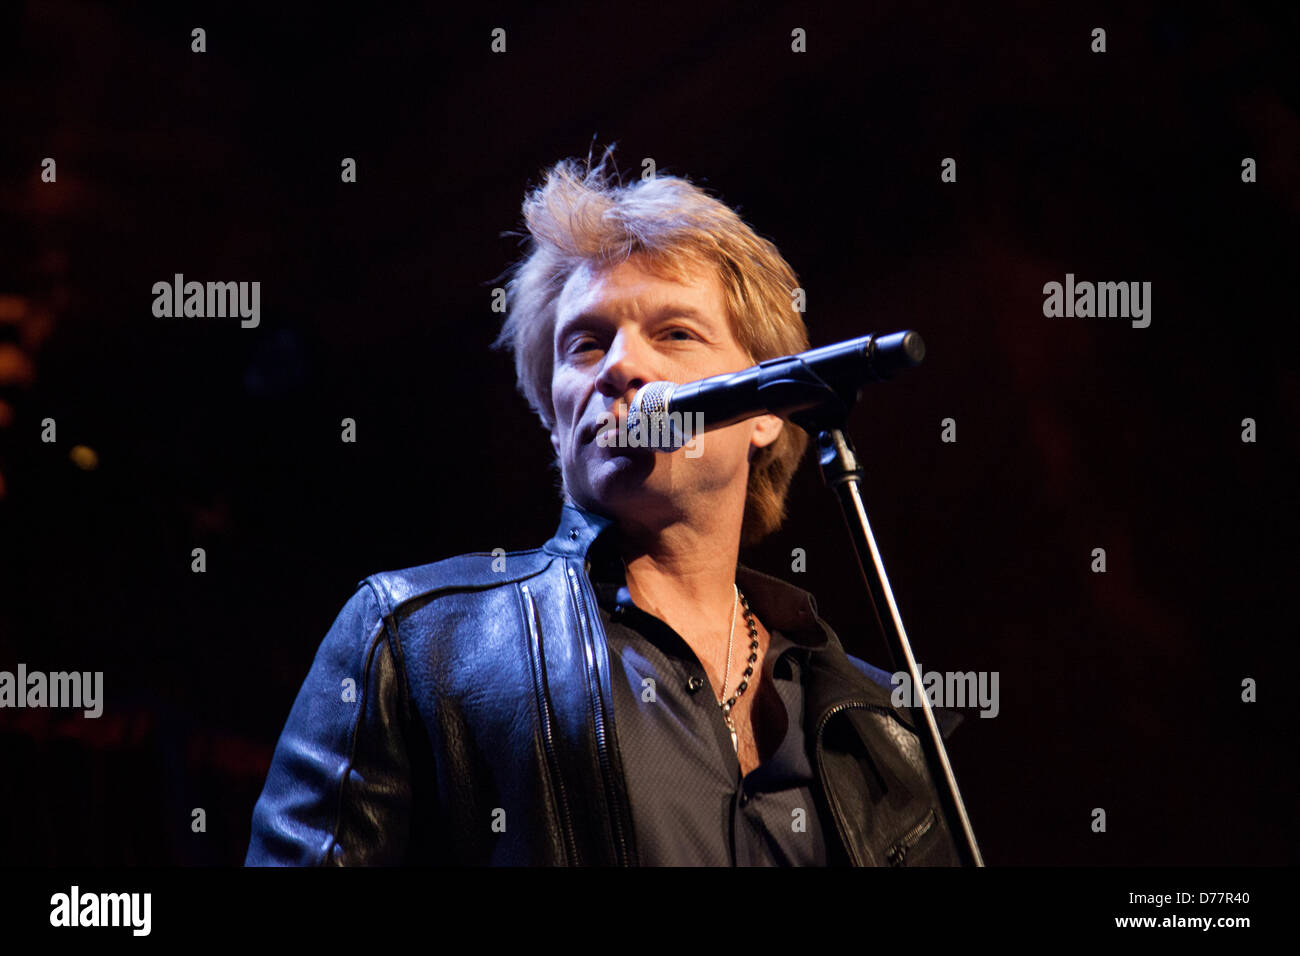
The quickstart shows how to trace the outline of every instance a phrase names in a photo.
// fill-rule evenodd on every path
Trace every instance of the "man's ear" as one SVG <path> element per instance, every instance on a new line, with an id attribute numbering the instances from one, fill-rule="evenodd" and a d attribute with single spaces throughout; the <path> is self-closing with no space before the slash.
<path id="1" fill-rule="evenodd" d="M 769 414 L 760 416 L 752 419 L 753 427 L 751 434 L 751 444 L 755 450 L 768 446 L 778 438 L 785 423 L 783 419 L 778 416 Z"/>
<path id="2" fill-rule="evenodd" d="M 558 436 L 558 429 L 557 424 L 552 424 L 549 431 L 550 440 L 554 450 L 557 460 L 560 458 L 560 444 Z"/>

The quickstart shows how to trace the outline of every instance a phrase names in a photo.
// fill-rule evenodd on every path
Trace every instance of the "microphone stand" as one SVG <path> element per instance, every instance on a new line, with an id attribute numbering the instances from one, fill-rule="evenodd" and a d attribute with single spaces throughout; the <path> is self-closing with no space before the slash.
<path id="1" fill-rule="evenodd" d="M 851 442 L 843 428 L 849 412 L 860 395 L 860 388 L 834 388 L 805 365 L 773 390 L 779 393 L 797 391 L 808 398 L 808 406 L 788 418 L 815 438 L 824 484 L 835 491 L 852 540 L 858 564 L 895 666 L 902 660 L 910 676 L 913 693 L 909 709 L 950 831 L 965 866 L 985 866 L 934 716 L 922 684 L 921 675 L 908 638 L 865 509 L 859 488 L 862 472 Z M 878 380 L 887 379 L 896 368 L 918 365 L 925 355 L 924 345 L 917 333 L 911 331 L 873 338 L 864 355 Z M 875 363 L 877 345 L 894 343 Z M 887 616 L 880 613 L 881 607 L 888 609 Z"/>

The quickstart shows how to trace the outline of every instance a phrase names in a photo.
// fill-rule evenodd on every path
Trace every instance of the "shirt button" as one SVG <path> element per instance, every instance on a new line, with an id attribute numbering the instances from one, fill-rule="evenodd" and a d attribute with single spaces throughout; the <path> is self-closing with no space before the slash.
<path id="1" fill-rule="evenodd" d="M 703 679 L 697 676 L 691 676 L 686 683 L 686 688 L 689 693 L 693 694 L 699 691 L 704 685 Z"/>
<path id="2" fill-rule="evenodd" d="M 739 803 L 741 807 L 746 807 L 749 803 L 751 799 L 749 794 L 745 792 L 742 792 L 739 799 Z"/>

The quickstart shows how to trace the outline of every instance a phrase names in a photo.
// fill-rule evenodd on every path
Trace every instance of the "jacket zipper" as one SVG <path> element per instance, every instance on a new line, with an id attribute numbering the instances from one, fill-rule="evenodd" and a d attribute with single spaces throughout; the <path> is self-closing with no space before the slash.
<path id="1" fill-rule="evenodd" d="M 935 822 L 935 812 L 932 808 L 925 818 L 900 839 L 887 853 L 887 859 L 891 866 L 903 866 L 907 854 L 914 845 L 928 832 Z"/>
<path id="2" fill-rule="evenodd" d="M 863 709 L 893 717 L 892 711 L 859 699 L 836 704 L 821 717 L 816 728 L 816 743 L 815 750 L 818 769 L 837 830 L 854 866 L 860 867 L 864 865 L 858 847 L 849 839 L 844 826 L 840 804 L 831 787 L 827 785 L 828 778 L 825 766 L 822 736 L 826 725 L 831 717 L 847 709 Z"/>
<path id="3" fill-rule="evenodd" d="M 559 767 L 554 745 L 553 720 L 549 699 L 538 674 L 537 690 L 542 710 L 544 744 L 554 779 L 563 820 L 566 844 L 571 859 L 577 865 L 581 865 L 580 858 L 575 842 L 571 815 L 564 785 L 563 774 Z M 526 605 L 526 621 L 530 639 L 537 650 L 536 667 L 542 668 L 540 627 L 537 622 L 535 604 L 528 586 L 521 583 L 521 589 Z"/>
<path id="4" fill-rule="evenodd" d="M 622 823 L 622 807 L 616 799 L 612 783 L 607 741 L 606 712 L 600 693 L 599 678 L 595 671 L 595 660 L 594 635 L 589 625 L 585 599 L 586 585 L 580 586 L 573 566 L 566 561 L 566 568 L 586 644 L 590 696 L 595 714 L 598 755 L 604 779 L 606 796 L 615 833 L 616 848 L 619 865 L 629 866 L 627 846 Z M 592 686 L 593 679 L 597 682 Z"/>

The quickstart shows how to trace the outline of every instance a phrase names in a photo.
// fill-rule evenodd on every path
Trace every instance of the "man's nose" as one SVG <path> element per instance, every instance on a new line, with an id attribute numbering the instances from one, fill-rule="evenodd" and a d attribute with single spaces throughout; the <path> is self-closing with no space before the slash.
<path id="1" fill-rule="evenodd" d="M 635 391 L 654 379 L 650 364 L 649 347 L 637 333 L 620 330 L 615 336 L 606 355 L 604 365 L 596 383 L 597 390 L 607 397 L 616 399 Z"/>

